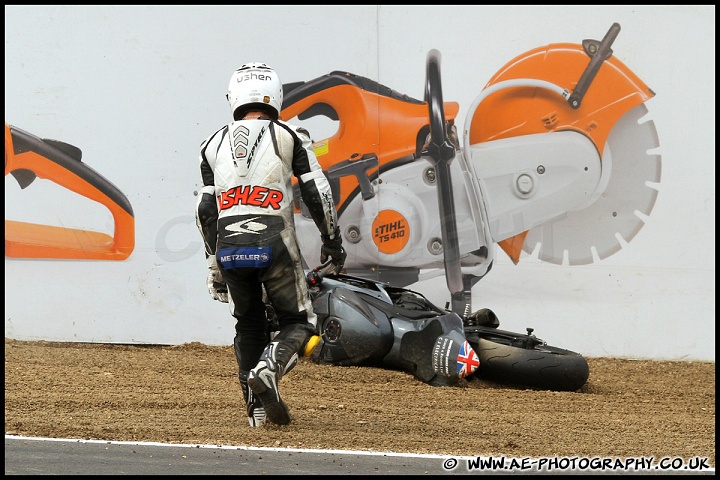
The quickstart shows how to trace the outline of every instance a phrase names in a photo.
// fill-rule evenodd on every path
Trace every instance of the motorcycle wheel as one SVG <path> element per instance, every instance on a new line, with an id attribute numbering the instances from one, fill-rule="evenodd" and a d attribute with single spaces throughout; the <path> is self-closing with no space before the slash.
<path id="1" fill-rule="evenodd" d="M 589 366 L 585 358 L 576 352 L 538 342 L 535 336 L 497 330 L 485 329 L 489 331 L 481 334 L 466 332 L 467 339 L 480 358 L 480 366 L 473 376 L 477 378 L 490 380 L 499 383 L 542 390 L 563 391 L 576 391 L 585 384 L 589 376 Z"/>

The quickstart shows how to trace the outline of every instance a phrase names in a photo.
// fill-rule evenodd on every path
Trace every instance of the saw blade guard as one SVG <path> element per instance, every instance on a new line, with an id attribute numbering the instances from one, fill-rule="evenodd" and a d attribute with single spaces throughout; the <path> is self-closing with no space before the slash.
<path id="1" fill-rule="evenodd" d="M 613 55 L 608 45 L 601 51 L 600 42 L 585 40 L 583 44 L 559 43 L 531 50 L 510 61 L 494 75 L 470 108 L 465 123 L 463 153 L 475 169 L 478 186 L 484 198 L 489 222 L 501 222 L 506 228 L 492 229 L 492 239 L 518 264 L 522 250 L 550 263 L 575 265 L 591 263 L 610 256 L 635 237 L 654 207 L 661 175 L 661 157 L 653 150 L 659 147 L 658 134 L 644 103 L 656 94 L 633 72 Z M 563 133 L 578 148 L 562 149 L 563 157 L 546 165 L 551 157 L 542 148 L 532 151 L 532 137 Z M 503 182 L 504 193 L 513 190 L 514 207 L 503 212 L 493 212 L 509 201 L 496 193 L 495 180 Z M 540 212 L 536 212 L 538 199 L 550 197 L 549 188 L 555 188 L 564 198 Z M 577 171 L 575 179 L 567 181 L 576 191 L 562 190 L 557 179 L 563 173 L 568 177 L 568 169 Z M 488 145 L 508 147 L 507 154 L 486 155 Z M 583 91 L 581 102 L 573 97 L 573 89 L 578 89 L 581 82 Z M 519 159 L 512 150 L 522 147 L 527 155 Z M 594 71 L 590 82 L 585 77 L 592 66 Z M 599 64 L 592 54 L 604 56 Z M 593 153 L 581 143 L 592 144 Z"/>

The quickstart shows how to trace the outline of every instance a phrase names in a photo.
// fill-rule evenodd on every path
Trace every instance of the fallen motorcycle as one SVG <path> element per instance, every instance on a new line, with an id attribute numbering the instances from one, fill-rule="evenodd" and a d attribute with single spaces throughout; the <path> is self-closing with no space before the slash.
<path id="1" fill-rule="evenodd" d="M 420 293 L 359 277 L 342 274 L 326 274 L 331 267 L 327 264 L 307 272 L 307 279 L 320 336 L 307 354 L 315 363 L 339 366 L 366 366 L 402 370 L 433 386 L 457 386 L 462 379 L 478 378 L 505 384 L 545 390 L 574 391 L 585 385 L 589 375 L 589 367 L 584 357 L 577 353 L 550 345 L 534 335 L 531 328 L 524 334 L 501 330 L 497 316 L 490 309 L 482 309 L 465 317 L 436 306 Z M 267 305 L 272 326 L 274 318 L 272 307 Z"/>

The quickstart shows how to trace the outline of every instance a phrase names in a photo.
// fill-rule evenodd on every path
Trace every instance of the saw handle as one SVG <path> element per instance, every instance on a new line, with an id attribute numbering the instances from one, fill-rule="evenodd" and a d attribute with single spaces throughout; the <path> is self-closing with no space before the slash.
<path id="1" fill-rule="evenodd" d="M 64 188 L 105 206 L 114 218 L 114 231 L 112 235 L 90 230 L 5 220 L 5 256 L 16 258 L 46 258 L 93 260 L 124 260 L 132 253 L 135 243 L 135 221 L 133 209 L 127 196 L 106 178 L 81 161 L 82 153 L 79 148 L 61 141 L 45 139 L 5 123 L 5 175 L 12 174 L 20 184 L 21 188 L 25 188 L 37 178 L 49 180 Z"/>
<path id="2" fill-rule="evenodd" d="M 582 44 L 585 51 L 591 58 L 589 63 L 568 100 L 569 105 L 574 109 L 578 109 L 582 102 L 584 96 L 602 64 L 606 60 L 613 54 L 611 47 L 620 32 L 620 25 L 614 22 L 601 42 L 594 40 L 583 40 Z"/>

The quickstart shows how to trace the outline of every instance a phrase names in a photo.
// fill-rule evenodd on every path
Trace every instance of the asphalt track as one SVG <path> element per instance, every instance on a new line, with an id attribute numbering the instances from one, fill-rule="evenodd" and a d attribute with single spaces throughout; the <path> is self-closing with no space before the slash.
<path id="1" fill-rule="evenodd" d="M 5 435 L 5 475 L 290 475 L 431 475 L 460 473 L 453 470 L 443 469 L 443 463 L 452 457 L 434 455 L 419 455 L 333 450 L 335 451 L 202 445 L 180 445 L 155 443 L 21 437 Z"/>
<path id="2" fill-rule="evenodd" d="M 423 454 L 402 454 L 390 452 L 378 452 L 247 447 L 208 445 L 183 445 L 141 442 L 126 442 L 91 440 L 42 438 L 5 435 L 5 475 L 450 475 L 557 474 L 613 474 L 714 475 L 715 469 L 703 471 L 632 470 L 618 471 L 559 470 L 545 471 L 532 466 L 527 468 L 485 469 L 469 466 L 478 457 L 457 457 Z"/>

